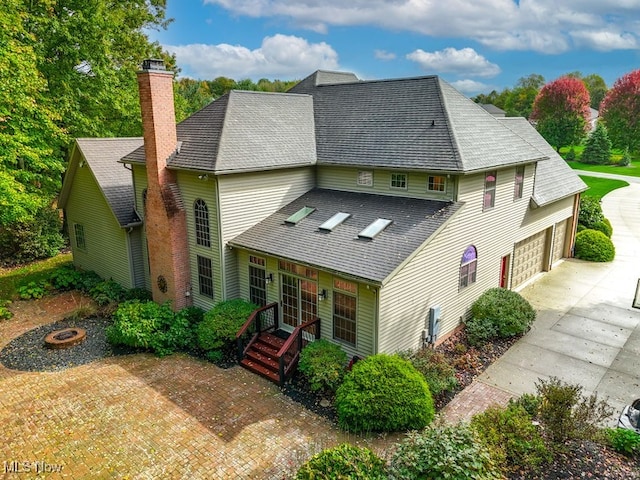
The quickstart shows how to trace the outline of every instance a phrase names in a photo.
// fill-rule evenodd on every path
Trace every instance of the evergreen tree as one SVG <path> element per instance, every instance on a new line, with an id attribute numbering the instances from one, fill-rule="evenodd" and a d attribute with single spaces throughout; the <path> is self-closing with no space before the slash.
<path id="1" fill-rule="evenodd" d="M 611 155 L 611 142 L 608 136 L 606 127 L 600 122 L 598 122 L 596 128 L 589 136 L 586 142 L 585 148 L 583 152 L 581 161 L 584 163 L 605 165 L 610 163 Z"/>

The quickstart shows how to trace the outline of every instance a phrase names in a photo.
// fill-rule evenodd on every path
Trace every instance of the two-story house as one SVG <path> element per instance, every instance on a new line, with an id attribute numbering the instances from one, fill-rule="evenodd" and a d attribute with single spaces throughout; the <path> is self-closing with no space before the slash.
<path id="1" fill-rule="evenodd" d="M 571 253 L 576 224 L 579 196 L 586 186 L 524 118 L 496 118 L 436 76 L 363 82 L 349 73 L 317 71 L 284 94 L 232 91 L 175 126 L 171 73 L 150 61 L 139 74 L 144 139 L 77 139 L 59 202 L 66 212 L 76 265 L 116 280 L 127 287 L 147 287 L 158 301 L 171 300 L 175 308 L 192 304 L 207 309 L 221 300 L 241 297 L 261 305 L 277 303 L 280 328 L 288 330 L 318 316 L 322 322 L 321 336 L 340 344 L 349 354 L 361 356 L 418 347 L 442 339 L 460 325 L 473 301 L 490 287 L 517 288 Z"/>

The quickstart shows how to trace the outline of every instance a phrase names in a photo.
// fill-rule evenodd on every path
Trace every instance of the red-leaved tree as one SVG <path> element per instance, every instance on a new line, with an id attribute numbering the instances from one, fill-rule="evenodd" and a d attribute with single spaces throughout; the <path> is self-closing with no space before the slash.
<path id="1" fill-rule="evenodd" d="M 588 122 L 590 115 L 590 96 L 583 82 L 575 77 L 563 76 L 545 85 L 540 91 L 535 99 L 531 117 L 536 123 L 536 128 L 547 141 L 558 150 L 564 146 L 579 144 L 588 130 Z"/>
<path id="2" fill-rule="evenodd" d="M 619 148 L 627 148 L 631 151 L 638 151 L 640 147 L 640 70 L 636 70 L 618 79 L 602 101 L 600 109 L 600 121 L 604 122 L 608 130 L 609 137 L 614 147 Z"/>

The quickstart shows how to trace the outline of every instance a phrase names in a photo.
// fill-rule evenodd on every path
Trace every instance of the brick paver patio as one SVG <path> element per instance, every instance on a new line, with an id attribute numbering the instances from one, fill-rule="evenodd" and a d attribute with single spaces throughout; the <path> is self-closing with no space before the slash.
<path id="1" fill-rule="evenodd" d="M 130 479 L 234 479 L 285 479 L 314 453 L 344 441 L 367 445 L 379 453 L 399 437 L 365 439 L 342 433 L 325 419 L 307 410 L 281 393 L 275 385 L 239 367 L 223 370 L 207 362 L 180 354 L 160 359 L 145 353 L 111 358 L 57 372 L 20 372 L 0 367 L 0 478 Z M 25 323 L 14 319 L 0 323 L 0 348 L 16 336 L 31 328 L 60 318 L 47 318 L 45 310 L 40 308 Z M 36 468 L 51 471 L 61 467 L 61 472 L 35 475 Z"/>

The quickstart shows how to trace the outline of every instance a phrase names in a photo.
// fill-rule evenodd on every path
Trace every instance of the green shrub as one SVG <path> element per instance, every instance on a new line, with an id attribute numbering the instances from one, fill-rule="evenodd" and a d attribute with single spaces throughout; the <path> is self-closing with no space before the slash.
<path id="1" fill-rule="evenodd" d="M 594 225 L 601 222 L 605 219 L 599 199 L 595 197 L 585 196 L 581 196 L 580 201 L 579 214 L 578 223 L 587 229 L 592 229 Z"/>
<path id="2" fill-rule="evenodd" d="M 297 472 L 296 479 L 301 480 L 332 480 L 336 479 L 363 480 L 383 480 L 387 478 L 384 461 L 367 448 L 353 446 L 348 444 L 342 444 L 336 447 L 324 450 L 307 461 Z"/>
<path id="3" fill-rule="evenodd" d="M 410 361 L 415 368 L 422 374 L 426 381 L 433 396 L 437 396 L 443 392 L 453 392 L 458 386 L 458 381 L 455 375 L 456 371 L 454 367 L 447 360 L 446 355 L 429 348 L 424 348 L 414 352 L 399 352 L 399 356 Z"/>
<path id="4" fill-rule="evenodd" d="M 576 153 L 574 147 L 572 146 L 569 150 L 565 156 L 565 160 L 568 161 L 575 161 L 576 159 Z"/>
<path id="5" fill-rule="evenodd" d="M 76 286 L 76 289 L 84 293 L 89 294 L 93 288 L 94 288 L 104 280 L 97 274 L 93 271 L 82 271 L 80 277 L 79 282 Z"/>
<path id="6" fill-rule="evenodd" d="M 127 290 L 124 295 L 124 300 L 131 300 L 148 301 L 152 300 L 151 292 L 144 288 L 133 288 Z"/>
<path id="7" fill-rule="evenodd" d="M 519 398 L 509 400 L 509 406 L 519 406 L 523 408 L 531 418 L 537 418 L 539 408 L 540 404 L 540 399 L 537 395 L 529 394 L 524 393 Z"/>
<path id="8" fill-rule="evenodd" d="M 344 381 L 336 392 L 336 403 L 339 425 L 345 430 L 355 432 L 364 432 L 379 431 L 384 432 L 401 431 L 424 428 L 434 419 L 434 410 L 433 401 L 428 385 L 420 373 L 407 361 L 396 355 L 377 354 L 356 362 L 351 371 L 346 374 Z"/>
<path id="9" fill-rule="evenodd" d="M 516 292 L 502 288 L 493 288 L 486 291 L 471 305 L 471 318 L 466 323 L 466 331 L 469 342 L 473 345 L 479 345 L 494 337 L 505 338 L 523 333 L 528 330 L 535 319 L 536 314 L 529 302 Z"/>
<path id="10" fill-rule="evenodd" d="M 613 230 L 612 226 L 609 220 L 605 218 L 602 222 L 597 222 L 597 223 L 593 225 L 592 229 L 603 233 L 609 238 L 611 238 L 613 231 Z"/>
<path id="11" fill-rule="evenodd" d="M 0 228 L 0 259 L 23 263 L 39 259 L 52 257 L 58 254 L 65 242 L 62 233 L 62 223 L 60 215 L 56 209 L 46 206 L 39 210 L 33 219 L 26 222 L 17 222 Z"/>
<path id="12" fill-rule="evenodd" d="M 491 459 L 489 451 L 477 438 L 468 425 L 462 423 L 457 425 L 438 425 L 428 428 L 421 432 L 412 432 L 399 444 L 391 460 L 389 468 L 389 478 L 393 480 L 443 479 L 462 480 L 484 480 L 501 478 Z"/>
<path id="13" fill-rule="evenodd" d="M 613 414 L 612 408 L 604 401 L 598 401 L 596 393 L 584 398 L 582 394 L 582 387 L 578 385 L 565 383 L 552 376 L 549 380 L 539 380 L 536 384 L 537 391 L 540 398 L 540 405 L 538 411 L 538 418 L 544 428 L 545 433 L 549 439 L 557 448 L 561 448 L 568 439 L 596 439 L 599 431 L 599 425 Z"/>
<path id="14" fill-rule="evenodd" d="M 198 307 L 194 306 L 190 306 L 182 309 L 179 312 L 180 315 L 184 315 L 187 320 L 191 326 L 194 330 L 196 326 L 203 320 L 205 312 L 204 310 Z"/>
<path id="15" fill-rule="evenodd" d="M 618 163 L 618 166 L 625 167 L 629 166 L 631 163 L 631 157 L 628 148 L 626 148 L 621 158 Z"/>
<path id="16" fill-rule="evenodd" d="M 38 282 L 32 281 L 25 285 L 20 286 L 16 289 L 19 296 L 22 300 L 39 299 L 43 297 L 47 292 L 49 285 L 45 282 Z"/>
<path id="17" fill-rule="evenodd" d="M 124 300 L 126 292 L 124 288 L 116 282 L 110 279 L 110 280 L 100 282 L 91 289 L 89 293 L 98 306 L 105 306 L 114 303 L 118 303 Z"/>
<path id="18" fill-rule="evenodd" d="M 235 335 L 245 322 L 251 313 L 258 307 L 251 303 L 241 299 L 236 299 L 217 303 L 211 310 L 204 314 L 204 318 L 197 327 L 197 334 L 198 344 L 200 348 L 206 351 L 215 350 L 222 348 L 235 340 Z"/>
<path id="19" fill-rule="evenodd" d="M 67 265 L 56 269 L 49 277 L 49 281 L 55 290 L 64 291 L 78 289 L 82 279 L 82 273 L 75 269 L 74 265 Z"/>
<path id="20" fill-rule="evenodd" d="M 339 345 L 330 342 L 324 339 L 320 339 L 306 345 L 301 352 L 298 367 L 299 371 L 305 376 L 308 381 L 312 391 L 322 391 L 335 392 L 342 382 L 345 372 L 345 366 L 347 362 L 347 355 Z"/>
<path id="21" fill-rule="evenodd" d="M 615 429 L 606 429 L 606 437 L 610 446 L 617 452 L 630 457 L 640 453 L 640 435 L 633 431 L 626 429 L 617 428 Z"/>
<path id="22" fill-rule="evenodd" d="M 177 350 L 186 349 L 192 342 L 193 338 L 188 321 L 184 315 L 175 315 L 168 304 L 162 305 L 150 301 L 144 302 L 135 300 L 125 302 L 119 305 L 113 316 L 114 323 L 106 328 L 107 338 L 112 344 L 148 349 L 161 356 L 170 354 Z"/>
<path id="23" fill-rule="evenodd" d="M 615 247 L 610 239 L 602 232 L 595 230 L 588 229 L 580 232 L 576 235 L 575 244 L 575 256 L 580 259 L 597 262 L 608 262 L 613 260 L 615 256 Z"/>
<path id="24" fill-rule="evenodd" d="M 0 320 L 7 320 L 13 317 L 13 313 L 9 310 L 8 306 L 12 302 L 9 300 L 0 300 Z"/>
<path id="25" fill-rule="evenodd" d="M 474 415 L 471 421 L 471 426 L 475 431 L 482 442 L 489 448 L 496 463 L 507 472 L 514 471 L 522 467 L 526 467 L 536 471 L 542 465 L 551 460 L 551 455 L 545 444 L 539 429 L 532 422 L 532 418 L 521 405 L 511 404 L 505 408 L 499 407 L 490 407 L 480 414 Z"/>

